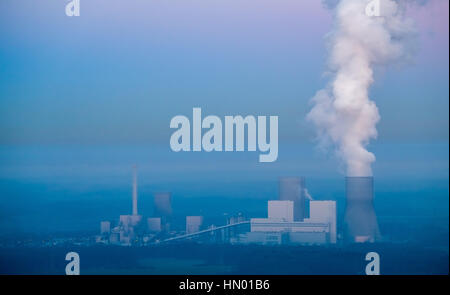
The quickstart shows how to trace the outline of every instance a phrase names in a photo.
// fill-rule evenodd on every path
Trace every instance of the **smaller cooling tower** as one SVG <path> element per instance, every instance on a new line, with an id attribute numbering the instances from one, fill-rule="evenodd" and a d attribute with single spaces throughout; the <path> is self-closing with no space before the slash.
<path id="1" fill-rule="evenodd" d="M 154 194 L 154 216 L 156 217 L 160 217 L 161 219 L 161 225 L 164 230 L 168 231 L 170 226 L 170 224 L 172 217 L 172 200 L 171 193 L 167 192 L 160 192 Z"/>
<path id="2" fill-rule="evenodd" d="M 306 217 L 305 214 L 305 179 L 302 177 L 283 177 L 279 179 L 279 200 L 286 201 L 294 201 L 294 221 L 302 221 Z"/>
<path id="3" fill-rule="evenodd" d="M 154 211 L 155 209 L 154 215 L 158 217 L 168 217 L 172 215 L 171 194 L 172 193 L 166 192 L 160 192 L 154 194 Z"/>
<path id="4" fill-rule="evenodd" d="M 345 229 L 344 233 L 345 239 L 349 242 L 375 242 L 380 236 L 377 220 L 373 204 L 373 177 L 346 177 L 346 204 L 344 222 L 345 220 Z"/>

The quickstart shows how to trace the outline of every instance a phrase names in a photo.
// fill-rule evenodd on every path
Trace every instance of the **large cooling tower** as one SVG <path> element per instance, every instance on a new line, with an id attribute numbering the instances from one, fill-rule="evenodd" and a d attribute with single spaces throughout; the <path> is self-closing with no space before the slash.
<path id="1" fill-rule="evenodd" d="M 284 177 L 279 179 L 279 200 L 289 200 L 294 202 L 294 221 L 302 221 L 305 217 L 305 195 L 304 191 L 305 185 L 305 181 L 303 177 Z"/>
<path id="2" fill-rule="evenodd" d="M 373 177 L 346 177 L 346 204 L 344 221 L 345 219 L 345 239 L 350 242 L 373 242 L 380 237 L 378 225 L 373 203 Z"/>

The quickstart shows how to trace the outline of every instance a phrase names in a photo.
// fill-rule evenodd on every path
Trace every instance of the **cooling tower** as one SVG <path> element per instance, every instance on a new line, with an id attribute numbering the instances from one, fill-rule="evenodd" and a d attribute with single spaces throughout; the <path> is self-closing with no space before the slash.
<path id="1" fill-rule="evenodd" d="M 302 177 L 284 177 L 279 179 L 279 200 L 288 200 L 294 202 L 294 221 L 302 221 L 306 217 L 305 214 L 305 179 Z"/>
<path id="2" fill-rule="evenodd" d="M 171 193 L 167 192 L 158 192 L 160 193 L 155 193 L 154 198 L 154 204 L 155 216 L 160 217 L 168 216 L 166 217 L 168 217 L 172 215 L 171 197 Z"/>
<path id="3" fill-rule="evenodd" d="M 346 177 L 346 204 L 344 221 L 345 219 L 345 239 L 349 242 L 373 242 L 378 239 L 380 235 L 376 216 L 373 204 L 373 177 Z"/>
<path id="4" fill-rule="evenodd" d="M 160 192 L 154 194 L 154 216 L 156 217 L 160 217 L 161 219 L 161 226 L 162 226 L 164 230 L 168 230 L 169 228 L 172 215 L 171 194 L 172 193 L 166 192 Z"/>

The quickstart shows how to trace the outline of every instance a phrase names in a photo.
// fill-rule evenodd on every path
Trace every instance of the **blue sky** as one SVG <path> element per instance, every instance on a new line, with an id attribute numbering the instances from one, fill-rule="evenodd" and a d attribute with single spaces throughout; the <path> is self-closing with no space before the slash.
<path id="1" fill-rule="evenodd" d="M 227 115 L 279 115 L 280 142 L 312 143 L 314 131 L 303 119 L 310 108 L 309 100 L 328 80 L 322 75 L 326 67 L 325 36 L 332 26 L 331 14 L 317 1 L 272 0 L 218 1 L 193 0 L 189 1 L 98 0 L 81 1 L 81 18 L 68 18 L 64 13 L 65 0 L 41 0 L 37 1 L 5 0 L 0 3 L 0 144 L 168 144 L 171 133 L 169 122 L 173 116 L 181 114 L 190 116 L 193 107 L 202 107 L 204 114 Z M 448 1 L 434 0 L 424 6 L 411 8 L 409 13 L 416 21 L 419 35 L 415 59 L 409 64 L 378 70 L 370 95 L 380 108 L 379 143 L 448 143 L 449 72 L 448 67 Z"/>

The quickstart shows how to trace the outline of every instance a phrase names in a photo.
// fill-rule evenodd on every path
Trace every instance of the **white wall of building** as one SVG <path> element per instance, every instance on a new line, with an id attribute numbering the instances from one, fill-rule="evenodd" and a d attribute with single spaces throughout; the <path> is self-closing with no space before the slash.
<path id="1" fill-rule="evenodd" d="M 186 216 L 186 234 L 194 233 L 200 231 L 200 229 L 203 223 L 203 217 L 201 216 Z"/>
<path id="2" fill-rule="evenodd" d="M 250 224 L 251 228 L 251 232 L 329 232 L 330 227 L 328 222 L 324 223 L 298 222 L 287 222 L 281 219 L 270 219 L 256 218 L 252 218 Z"/>
<path id="3" fill-rule="evenodd" d="M 119 219 L 120 223 L 121 226 L 125 228 L 133 227 L 137 225 L 141 222 L 142 218 L 142 216 L 140 215 L 120 215 Z"/>
<path id="4" fill-rule="evenodd" d="M 278 219 L 290 222 L 294 221 L 294 202 L 292 201 L 280 201 L 276 200 L 278 201 L 269 201 L 268 204 L 268 218 L 271 219 Z"/>
<path id="5" fill-rule="evenodd" d="M 161 218 L 157 217 L 153 217 L 151 218 L 147 218 L 147 222 L 148 230 L 151 232 L 160 232 L 161 230 Z"/>
<path id="6" fill-rule="evenodd" d="M 336 217 L 336 201 L 310 201 L 310 217 L 307 222 L 316 223 L 330 223 L 330 243 L 336 243 L 336 237 L 337 233 L 336 226 L 337 222 Z"/>

